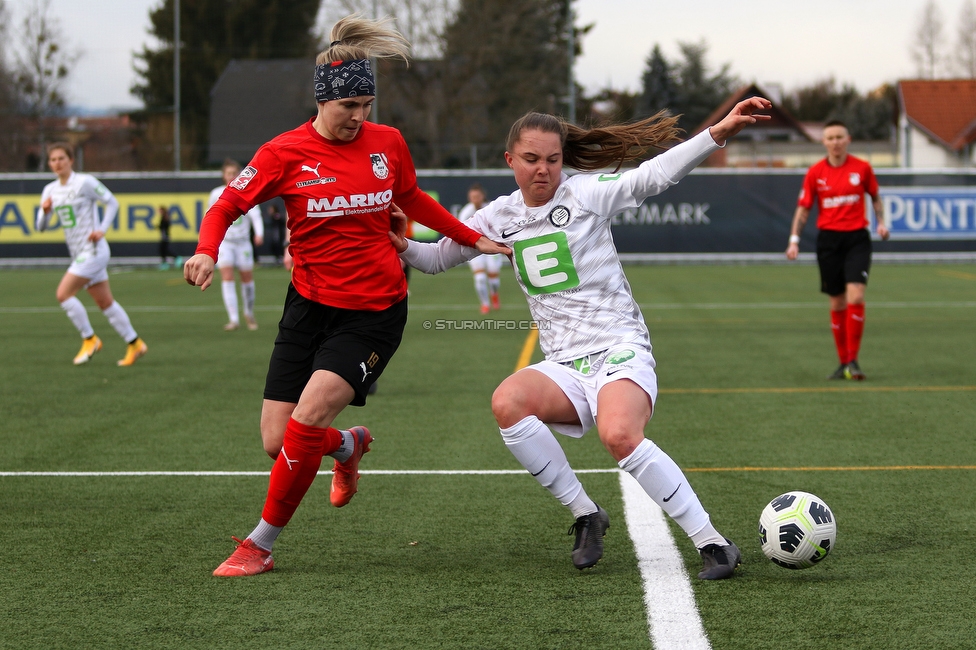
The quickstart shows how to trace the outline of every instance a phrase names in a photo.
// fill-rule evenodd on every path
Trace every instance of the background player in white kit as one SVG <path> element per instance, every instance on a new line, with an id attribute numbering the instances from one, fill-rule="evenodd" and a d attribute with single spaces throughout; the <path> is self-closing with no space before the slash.
<path id="1" fill-rule="evenodd" d="M 248 329 L 256 330 L 258 326 L 254 317 L 255 285 L 253 278 L 254 254 L 249 229 L 254 228 L 254 245 L 259 246 L 263 243 L 264 227 L 260 206 L 255 206 L 231 225 L 219 247 L 216 265 L 220 271 L 222 295 L 229 321 L 223 328 L 229 332 L 238 329 L 240 325 L 239 307 L 233 269 L 238 268 L 241 281 L 241 294 L 244 318 Z M 222 168 L 224 184 L 211 190 L 207 209 L 214 204 L 226 188 L 241 172 L 241 165 L 234 160 L 226 159 Z"/>
<path id="2" fill-rule="evenodd" d="M 500 287 L 500 271 L 503 261 L 503 256 L 499 254 L 484 254 L 467 261 L 473 273 L 475 289 L 480 302 L 481 314 L 487 314 L 491 308 L 500 309 L 499 291 Z M 467 222 L 485 205 L 486 196 L 481 184 L 475 183 L 469 187 L 467 196 L 469 201 L 459 212 L 458 219 L 463 222 Z"/>
<path id="3" fill-rule="evenodd" d="M 119 203 L 109 190 L 93 176 L 73 172 L 74 150 L 68 143 L 52 143 L 47 149 L 49 168 L 59 177 L 43 188 L 35 223 L 36 231 L 41 232 L 54 225 L 53 215 L 63 230 L 72 262 L 55 291 L 57 300 L 84 340 L 74 360 L 75 365 L 86 364 L 102 347 L 102 341 L 95 333 L 84 306 L 76 295 L 82 288 L 87 290 L 115 330 L 127 343 L 126 355 L 118 362 L 118 366 L 129 366 L 147 352 L 147 347 L 134 330 L 126 312 L 113 297 L 109 284 L 107 265 L 110 258 L 110 249 L 104 234 L 117 215 Z M 104 216 L 99 221 L 96 204 L 105 205 Z"/>
<path id="4" fill-rule="evenodd" d="M 517 460 L 577 518 L 569 532 L 577 535 L 572 557 L 577 569 L 594 566 L 603 555 L 603 537 L 609 525 L 609 515 L 587 495 L 550 428 L 569 436 L 580 437 L 595 424 L 601 441 L 623 470 L 633 475 L 649 496 L 688 533 L 703 559 L 702 580 L 730 578 L 742 558 L 736 546 L 718 532 L 679 466 L 643 434 L 658 394 L 649 334 L 614 247 L 610 226 L 612 216 L 666 190 L 747 125 L 770 117 L 753 113 L 771 107 L 770 101 L 755 97 L 739 103 L 720 123 L 632 170 L 621 173 L 564 175 L 562 165 L 591 171 L 638 158 L 647 147 L 665 145 L 677 136 L 676 119 L 659 115 L 637 123 L 586 131 L 547 114 L 529 113 L 512 126 L 505 155 L 520 189 L 508 197 L 499 197 L 468 222 L 472 229 L 512 249 L 516 278 L 527 298 L 546 359 L 507 377 L 495 391 L 491 405 L 504 442 Z M 424 272 L 439 272 L 475 256 L 477 251 L 447 240 L 423 245 L 390 232 L 392 242 L 407 262 Z"/>

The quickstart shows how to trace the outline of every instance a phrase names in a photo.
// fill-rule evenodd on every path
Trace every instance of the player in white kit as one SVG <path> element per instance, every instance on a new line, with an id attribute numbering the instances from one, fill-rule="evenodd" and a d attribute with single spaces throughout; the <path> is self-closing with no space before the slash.
<path id="1" fill-rule="evenodd" d="M 488 314 L 491 308 L 500 309 L 499 291 L 500 287 L 500 272 L 503 261 L 503 256 L 499 254 L 481 255 L 467 262 L 473 273 L 475 289 L 480 302 L 480 309 L 482 314 Z M 468 190 L 468 202 L 459 212 L 458 219 L 463 222 L 467 222 L 485 205 L 486 195 L 480 184 L 474 183 Z"/>
<path id="2" fill-rule="evenodd" d="M 48 166 L 59 178 L 43 187 L 40 206 L 36 214 L 35 227 L 39 233 L 56 226 L 62 227 L 72 261 L 56 290 L 57 300 L 81 335 L 83 343 L 74 360 L 75 365 L 86 364 L 103 346 L 102 341 L 95 333 L 83 304 L 76 295 L 80 289 L 86 289 L 116 331 L 127 343 L 125 356 L 117 362 L 119 366 L 130 366 L 149 349 L 133 328 L 126 312 L 113 297 L 109 284 L 107 265 L 110 258 L 110 249 L 104 234 L 117 216 L 119 203 L 109 190 L 93 176 L 73 172 L 74 150 L 68 143 L 54 143 L 47 148 Z M 99 219 L 97 204 L 104 205 L 104 215 Z"/>
<path id="3" fill-rule="evenodd" d="M 241 281 L 241 294 L 244 318 L 248 329 L 256 330 L 258 326 L 254 316 L 255 284 L 253 279 L 254 255 L 249 229 L 254 228 L 254 245 L 260 246 L 263 242 L 264 228 L 260 207 L 255 205 L 247 214 L 242 216 L 232 223 L 219 247 L 216 267 L 220 270 L 222 295 L 229 321 L 223 328 L 229 332 L 240 328 L 240 320 L 238 300 L 234 276 L 234 268 L 238 269 Z M 229 159 L 224 162 L 222 170 L 224 184 L 211 190 L 207 209 L 214 204 L 226 188 L 241 172 L 241 167 L 236 161 Z"/>
<path id="4" fill-rule="evenodd" d="M 603 539 L 610 517 L 586 493 L 551 430 L 579 438 L 595 424 L 602 443 L 618 463 L 690 537 L 704 561 L 699 578 L 709 580 L 730 578 L 742 558 L 737 547 L 714 528 L 706 511 L 676 462 L 644 435 L 658 392 L 649 333 L 625 275 L 612 240 L 610 224 L 612 216 L 666 190 L 747 125 L 770 117 L 754 113 L 772 106 L 767 100 L 756 97 L 741 102 L 718 124 L 630 171 L 609 174 L 585 173 L 570 177 L 562 172 L 562 164 L 588 172 L 637 158 L 644 149 L 672 142 L 677 133 L 676 120 L 661 114 L 639 123 L 586 131 L 547 114 L 529 113 L 512 126 L 505 154 L 520 190 L 495 200 L 467 223 L 471 228 L 511 248 L 516 279 L 527 297 L 545 360 L 514 373 L 500 384 L 492 398 L 492 409 L 505 444 L 521 464 L 577 518 L 569 532 L 576 535 L 572 559 L 578 569 L 594 566 L 603 554 Z M 391 232 L 391 239 L 405 261 L 424 272 L 436 273 L 474 257 L 479 252 L 445 239 L 435 244 L 419 244 Z"/>

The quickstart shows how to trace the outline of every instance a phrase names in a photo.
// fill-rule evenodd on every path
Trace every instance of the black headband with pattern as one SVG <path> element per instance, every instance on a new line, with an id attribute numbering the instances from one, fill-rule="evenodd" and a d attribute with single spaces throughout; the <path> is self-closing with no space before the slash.
<path id="1" fill-rule="evenodd" d="M 326 63 L 316 66 L 314 76 L 314 92 L 316 101 L 321 102 L 360 96 L 375 96 L 376 92 L 375 79 L 368 59 L 355 60 Z"/>

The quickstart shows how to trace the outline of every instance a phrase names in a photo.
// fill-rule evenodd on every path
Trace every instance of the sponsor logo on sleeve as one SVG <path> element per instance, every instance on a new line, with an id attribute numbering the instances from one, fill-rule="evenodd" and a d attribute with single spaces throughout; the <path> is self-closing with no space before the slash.
<path id="1" fill-rule="evenodd" d="M 241 172 L 230 184 L 231 187 L 240 191 L 244 190 L 252 179 L 256 176 L 257 170 L 251 166 L 246 166 Z"/>

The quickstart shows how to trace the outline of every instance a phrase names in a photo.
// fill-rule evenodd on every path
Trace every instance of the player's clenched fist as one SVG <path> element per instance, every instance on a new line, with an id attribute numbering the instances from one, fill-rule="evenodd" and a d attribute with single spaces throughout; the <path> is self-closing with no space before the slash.
<path id="1" fill-rule="evenodd" d="M 215 263 L 213 259 L 208 255 L 204 254 L 196 254 L 189 258 L 184 265 L 184 277 L 188 284 L 195 286 L 200 286 L 201 290 L 205 290 L 212 283 Z"/>

